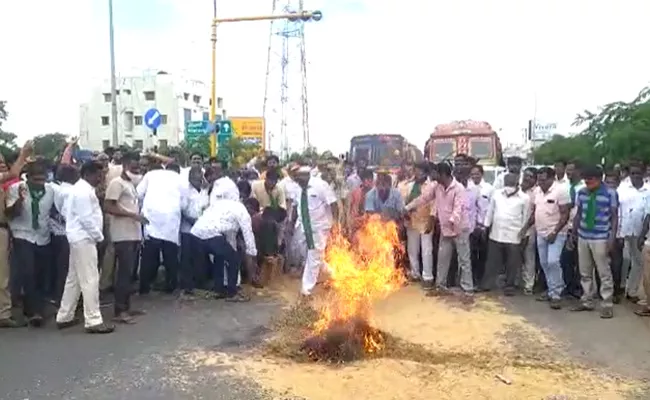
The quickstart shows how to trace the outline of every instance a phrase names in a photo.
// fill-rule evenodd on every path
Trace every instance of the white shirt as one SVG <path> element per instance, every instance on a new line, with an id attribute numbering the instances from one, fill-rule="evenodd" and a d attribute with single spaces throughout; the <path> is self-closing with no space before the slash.
<path id="1" fill-rule="evenodd" d="M 281 180 L 278 184 L 285 192 L 286 198 L 291 200 L 294 204 L 298 202 L 300 196 L 301 190 L 300 186 L 290 177 L 286 177 Z"/>
<path id="2" fill-rule="evenodd" d="M 195 222 L 209 205 L 209 197 L 207 189 L 196 190 L 188 181 L 186 189 L 186 199 L 185 206 L 182 211 L 182 215 L 186 218 L 182 218 L 180 230 L 181 233 L 189 233 L 193 225 L 193 221 Z"/>
<path id="3" fill-rule="evenodd" d="M 471 180 L 468 183 L 468 187 L 478 186 L 480 189 L 478 200 L 479 205 L 478 210 L 480 214 L 478 216 L 478 221 L 480 222 L 484 221 L 490 201 L 492 195 L 494 191 L 494 187 L 489 183 L 483 180 L 477 185 Z"/>
<path id="4" fill-rule="evenodd" d="M 484 227 L 492 226 L 489 236 L 491 240 L 501 243 L 519 244 L 522 238 L 518 235 L 527 222 L 531 213 L 530 197 L 526 194 L 519 190 L 514 194 L 508 197 L 505 192 L 506 188 L 494 191 L 490 201 L 484 222 Z"/>
<path id="5" fill-rule="evenodd" d="M 57 236 L 65 236 L 66 234 L 64 217 L 65 213 L 63 207 L 67 198 L 68 198 L 73 185 L 64 181 L 59 184 L 52 184 L 51 186 L 54 190 L 54 206 L 58 214 L 57 218 L 50 216 L 49 225 L 53 234 Z"/>
<path id="6" fill-rule="evenodd" d="M 54 203 L 54 190 L 50 183 L 46 183 L 44 187 L 45 193 L 39 202 L 38 228 L 34 229 L 32 223 L 32 201 L 28 190 L 22 203 L 22 207 L 14 218 L 9 219 L 8 224 L 11 230 L 13 237 L 24 240 L 37 245 L 42 246 L 49 244 L 51 239 L 49 224 L 50 215 L 50 211 Z M 6 203 L 8 207 L 12 205 L 18 200 L 21 185 L 27 188 L 27 182 L 16 182 L 11 185 L 7 191 Z"/>
<path id="7" fill-rule="evenodd" d="M 619 198 L 619 226 L 617 236 L 622 238 L 627 237 L 638 236 L 641 234 L 645 212 L 646 205 L 650 198 L 650 189 L 645 185 L 638 189 L 631 185 L 622 185 L 616 190 Z"/>
<path id="8" fill-rule="evenodd" d="M 226 200 L 219 200 L 208 207 L 199 218 L 191 229 L 190 233 L 200 239 L 205 240 L 219 236 L 224 236 L 228 237 L 236 234 L 241 229 L 246 248 L 246 254 L 252 256 L 256 256 L 257 252 L 254 235 L 253 235 L 251 218 L 245 206 L 240 201 Z"/>
<path id="9" fill-rule="evenodd" d="M 138 196 L 142 203 L 142 214 L 150 222 L 144 226 L 144 236 L 179 244 L 179 235 L 181 219 L 181 211 L 185 202 L 186 186 L 179 173 L 169 170 L 160 169 L 147 172 L 137 187 Z"/>
<path id="10" fill-rule="evenodd" d="M 236 201 L 240 201 L 240 193 L 238 188 L 235 182 L 227 176 L 224 176 L 214 181 L 210 195 L 209 200 L 211 205 L 216 201 L 222 199 L 226 199 Z"/>
<path id="11" fill-rule="evenodd" d="M 495 178 L 495 183 L 494 181 L 493 189 L 499 189 L 499 190 L 504 188 L 504 181 L 505 175 L 509 173 L 508 171 L 505 171 L 499 175 Z M 523 180 L 523 168 L 519 174 L 519 185 L 521 185 Z"/>
<path id="12" fill-rule="evenodd" d="M 96 195 L 95 189 L 88 182 L 83 179 L 79 179 L 72 187 L 68 194 L 63 207 L 66 224 L 66 235 L 69 243 L 73 243 L 85 240 L 90 240 L 98 243 L 104 240 L 103 231 L 103 214 Z"/>
<path id="13" fill-rule="evenodd" d="M 310 178 L 307 188 L 307 203 L 309 212 L 311 228 L 313 232 L 328 230 L 332 227 L 333 222 L 333 218 L 330 205 L 338 201 L 334 192 L 326 182 L 319 178 Z M 302 216 L 302 187 L 298 197 L 298 222 L 301 226 Z"/>

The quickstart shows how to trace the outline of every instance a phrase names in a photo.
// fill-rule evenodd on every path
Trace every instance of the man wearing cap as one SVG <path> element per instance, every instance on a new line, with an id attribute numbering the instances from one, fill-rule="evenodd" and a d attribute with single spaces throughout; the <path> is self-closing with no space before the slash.
<path id="1" fill-rule="evenodd" d="M 324 251 L 327 243 L 327 239 L 334 221 L 338 219 L 338 210 L 336 194 L 324 180 L 311 177 L 311 167 L 303 166 L 297 170 L 296 179 L 301 189 L 298 201 L 298 226 L 305 239 L 307 246 L 307 252 L 305 266 L 303 272 L 301 294 L 306 296 L 310 295 L 317 282 L 321 268 L 326 268 L 324 261 Z"/>

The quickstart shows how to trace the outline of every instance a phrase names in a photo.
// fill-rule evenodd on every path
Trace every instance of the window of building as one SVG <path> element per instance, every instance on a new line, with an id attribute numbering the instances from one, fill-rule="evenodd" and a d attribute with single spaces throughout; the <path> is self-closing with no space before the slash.
<path id="1" fill-rule="evenodd" d="M 134 122 L 136 126 L 141 126 L 143 123 L 143 116 L 134 116 Z"/>
<path id="2" fill-rule="evenodd" d="M 155 92 L 153 91 L 144 91 L 144 96 L 146 101 L 154 101 L 155 99 Z"/>
<path id="3" fill-rule="evenodd" d="M 124 93 L 127 95 L 131 95 L 131 93 L 132 93 L 130 89 L 123 89 Z"/>
<path id="4" fill-rule="evenodd" d="M 111 102 L 112 97 L 111 94 L 112 93 L 103 93 L 103 96 L 104 102 Z"/>
<path id="5" fill-rule="evenodd" d="M 187 100 L 185 101 L 189 100 L 189 93 L 183 93 L 183 96 L 184 100 Z"/>
<path id="6" fill-rule="evenodd" d="M 192 120 L 192 110 L 190 109 L 185 108 L 184 110 L 183 108 L 183 116 L 184 116 L 183 120 L 184 124 L 186 124 Z"/>
<path id="7" fill-rule="evenodd" d="M 133 143 L 134 148 L 138 150 L 142 150 L 143 148 L 143 140 L 134 140 L 134 145 Z"/>
<path id="8" fill-rule="evenodd" d="M 101 124 L 104 126 L 108 126 L 110 123 L 110 117 L 108 116 L 102 116 L 101 119 Z"/>
<path id="9" fill-rule="evenodd" d="M 160 150 L 166 150 L 168 145 L 167 142 L 167 140 L 161 139 L 158 142 L 158 146 Z"/>
<path id="10" fill-rule="evenodd" d="M 103 140 L 102 143 L 102 147 L 104 150 L 110 147 L 110 141 L 108 140 Z"/>
<path id="11" fill-rule="evenodd" d="M 203 112 L 203 120 L 205 121 L 209 121 L 210 119 L 210 117 L 209 112 Z"/>
<path id="12" fill-rule="evenodd" d="M 124 114 L 124 127 L 125 131 L 129 132 L 133 132 L 134 122 L 134 115 L 132 111 L 126 111 Z"/>
<path id="13" fill-rule="evenodd" d="M 162 116 L 161 114 L 161 125 L 166 125 L 168 122 L 168 116 L 163 114 Z"/>
<path id="14" fill-rule="evenodd" d="M 200 102 L 201 98 L 201 97 L 197 95 L 193 95 L 193 102 L 198 104 Z"/>
<path id="15" fill-rule="evenodd" d="M 217 108 L 223 108 L 223 98 L 219 97 L 217 99 Z"/>

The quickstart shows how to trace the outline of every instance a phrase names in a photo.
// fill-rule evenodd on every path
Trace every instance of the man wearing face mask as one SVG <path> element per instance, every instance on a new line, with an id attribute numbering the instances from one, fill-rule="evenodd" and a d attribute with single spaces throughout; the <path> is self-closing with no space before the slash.
<path id="1" fill-rule="evenodd" d="M 14 237 L 13 246 L 13 254 L 15 265 L 19 267 L 20 279 L 25 298 L 25 305 L 24 312 L 31 326 L 40 327 L 43 323 L 43 312 L 45 296 L 54 293 L 43 293 L 52 290 L 40 284 L 40 279 L 48 283 L 52 272 L 49 263 L 51 258 L 50 247 L 51 238 L 48 223 L 51 210 L 54 204 L 54 191 L 50 185 L 46 183 L 46 168 L 43 162 L 33 162 L 27 166 L 27 181 L 14 184 L 8 189 L 5 212 L 9 219 L 9 226 Z"/>
<path id="2" fill-rule="evenodd" d="M 578 236 L 579 267 L 583 292 L 580 305 L 574 307 L 572 311 L 588 311 L 593 310 L 593 298 L 596 291 L 594 285 L 594 267 L 596 268 L 601 282 L 600 293 L 602 300 L 600 318 L 613 318 L 613 281 L 612 274 L 609 264 L 609 252 L 614 248 L 618 227 L 618 197 L 616 191 L 603 184 L 602 179 L 602 171 L 596 166 L 584 170 L 585 187 L 579 190 L 576 199 L 577 212 L 573 224 Z"/>
<path id="3" fill-rule="evenodd" d="M 504 188 L 496 191 L 490 201 L 484 222 L 484 228 L 492 227 L 489 235 L 487 267 L 480 286 L 484 290 L 492 290 L 495 286 L 498 273 L 505 264 L 506 280 L 504 291 L 505 296 L 513 296 L 516 291 L 516 281 L 522 261 L 521 242 L 525 227 L 528 222 L 531 210 L 529 197 L 518 188 L 518 178 L 516 174 L 508 173 L 504 178 Z"/>
<path id="4" fill-rule="evenodd" d="M 109 233 L 115 253 L 117 267 L 114 291 L 115 295 L 114 322 L 128 324 L 134 322 L 133 316 L 140 315 L 139 311 L 130 308 L 131 279 L 133 272 L 137 267 L 139 249 L 142 239 L 142 225 L 148 222 L 139 212 L 138 198 L 135 183 L 131 180 L 131 175 L 138 176 L 139 166 L 139 156 L 134 153 L 124 153 L 121 159 L 122 165 L 122 174 L 110 182 L 106 190 L 105 201 L 105 211 L 110 220 L 109 227 Z"/>

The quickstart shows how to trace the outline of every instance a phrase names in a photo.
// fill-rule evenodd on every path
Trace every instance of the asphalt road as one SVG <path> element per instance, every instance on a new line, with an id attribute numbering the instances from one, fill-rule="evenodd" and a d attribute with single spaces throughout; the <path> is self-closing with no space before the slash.
<path id="1" fill-rule="evenodd" d="M 277 308 L 273 303 L 256 300 L 250 303 L 229 303 L 213 300 L 201 300 L 191 303 L 182 303 L 172 297 L 153 294 L 151 299 L 136 299 L 135 305 L 146 310 L 148 314 L 139 318 L 137 324 L 118 327 L 114 333 L 107 335 L 87 335 L 80 326 L 58 332 L 52 321 L 45 329 L 17 329 L 0 331 L 0 400 L 79 399 L 169 400 L 176 399 L 255 400 L 263 398 L 262 390 L 250 382 L 242 382 L 225 374 L 215 376 L 215 370 L 211 368 L 208 377 L 199 370 L 183 372 L 182 378 L 174 367 L 182 353 L 204 349 L 210 350 L 235 349 L 255 343 L 265 334 L 264 326 Z"/>
<path id="2" fill-rule="evenodd" d="M 236 352 L 259 341 L 266 332 L 264 327 L 279 307 L 270 300 L 259 298 L 248 304 L 232 304 L 216 301 L 201 300 L 193 303 L 181 303 L 171 297 L 156 295 L 149 299 L 136 299 L 136 305 L 149 311 L 135 325 L 121 326 L 111 335 L 98 336 L 85 334 L 80 327 L 58 332 L 51 323 L 46 329 L 24 329 L 0 331 L 0 400 L 76 399 L 173 400 L 177 399 L 242 400 L 266 399 L 264 391 L 253 382 L 236 379 L 221 369 L 188 369 L 179 364 L 179 355 L 203 349 Z M 604 321 L 595 313 L 574 313 L 550 310 L 547 305 L 522 296 L 502 299 L 512 312 L 524 315 L 531 322 L 549 330 L 567 344 L 567 351 L 584 361 L 609 368 L 619 374 L 642 379 L 650 377 L 650 320 L 635 317 L 628 306 L 617 306 L 615 319 Z"/>

